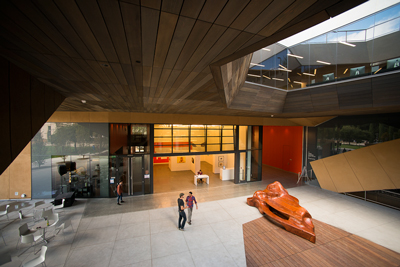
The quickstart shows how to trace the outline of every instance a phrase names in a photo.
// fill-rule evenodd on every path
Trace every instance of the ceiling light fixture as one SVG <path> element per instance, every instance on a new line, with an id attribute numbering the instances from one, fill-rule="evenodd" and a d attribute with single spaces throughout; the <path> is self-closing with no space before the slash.
<path id="1" fill-rule="evenodd" d="M 314 69 L 314 75 L 316 75 L 317 69 Z"/>
<path id="2" fill-rule="evenodd" d="M 331 63 L 323 61 L 317 60 L 316 62 L 323 64 L 330 65 L 331 65 Z"/>
<path id="3" fill-rule="evenodd" d="M 292 82 L 298 84 L 302 85 L 302 82 L 294 81 Z"/>
<path id="4" fill-rule="evenodd" d="M 81 101 L 84 105 L 86 102 L 86 100 L 81 100 Z"/>
<path id="5" fill-rule="evenodd" d="M 343 74 L 347 74 L 345 73 L 349 70 L 348 69 L 347 67 Z"/>
<path id="6" fill-rule="evenodd" d="M 290 84 L 291 88 L 293 88 L 293 84 Z"/>
<path id="7" fill-rule="evenodd" d="M 314 76 L 315 76 L 315 74 L 307 73 L 304 72 L 303 75 Z"/>
<path id="8" fill-rule="evenodd" d="M 267 51 L 271 51 L 271 50 L 266 48 L 262 48 L 262 50 Z"/>
<path id="9" fill-rule="evenodd" d="M 250 65 L 256 66 L 265 67 L 265 65 L 258 64 L 254 63 L 250 63 Z"/>
<path id="10" fill-rule="evenodd" d="M 302 74 L 301 73 L 297 73 L 297 75 L 302 76 Z"/>
<path id="11" fill-rule="evenodd" d="M 288 81 L 291 82 L 290 78 L 288 78 Z"/>
<path id="12" fill-rule="evenodd" d="M 249 76 L 262 78 L 261 77 L 260 75 L 248 74 L 247 75 Z"/>
<path id="13" fill-rule="evenodd" d="M 276 78 L 271 78 L 274 80 L 280 81 L 284 81 L 284 79 Z"/>
<path id="14" fill-rule="evenodd" d="M 373 73 L 375 74 L 381 70 L 383 68 L 379 68 L 378 70 Z"/>
<path id="15" fill-rule="evenodd" d="M 262 76 L 266 78 L 268 79 L 272 79 L 271 78 L 265 75 Z"/>
<path id="16" fill-rule="evenodd" d="M 271 116 L 272 117 L 274 117 L 273 113 Z"/>
<path id="17" fill-rule="evenodd" d="M 352 47 L 356 47 L 356 45 L 343 41 L 340 41 L 338 42 L 344 45 L 346 45 Z"/>
<path id="18" fill-rule="evenodd" d="M 292 54 L 286 54 L 289 56 L 302 59 L 304 58 L 301 56 L 296 55 Z"/>
<path id="19" fill-rule="evenodd" d="M 288 72 L 292 72 L 292 70 L 284 69 L 280 68 L 276 69 L 279 70 Z"/>
<path id="20" fill-rule="evenodd" d="M 279 65 L 280 67 L 284 69 L 288 69 L 287 68 L 280 64 Z"/>

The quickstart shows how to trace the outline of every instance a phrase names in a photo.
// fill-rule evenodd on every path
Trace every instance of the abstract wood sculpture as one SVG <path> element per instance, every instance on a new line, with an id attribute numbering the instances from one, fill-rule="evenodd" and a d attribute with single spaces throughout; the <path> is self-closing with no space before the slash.
<path id="1" fill-rule="evenodd" d="M 258 208 L 261 214 L 265 214 L 268 218 L 284 227 L 287 231 L 306 239 L 314 243 L 316 242 L 316 237 L 314 231 L 314 226 L 312 222 L 312 218 L 308 211 L 299 205 L 299 200 L 295 197 L 289 195 L 287 191 L 278 181 L 268 185 L 266 189 L 262 191 L 260 190 L 256 191 L 253 196 L 247 199 L 247 204 Z"/>

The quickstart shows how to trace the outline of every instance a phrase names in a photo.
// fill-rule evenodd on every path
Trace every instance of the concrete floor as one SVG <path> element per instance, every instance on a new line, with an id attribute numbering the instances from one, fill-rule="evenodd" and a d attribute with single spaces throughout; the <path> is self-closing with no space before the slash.
<path id="1" fill-rule="evenodd" d="M 263 166 L 263 181 L 237 185 L 231 184 L 216 186 L 202 184 L 195 188 L 179 188 L 175 191 L 142 196 L 125 197 L 123 205 L 117 207 L 115 198 L 107 199 L 80 199 L 71 207 L 66 208 L 61 220 L 72 220 L 73 226 L 49 242 L 46 260 L 47 266 L 197 266 L 246 266 L 242 232 L 242 224 L 255 219 L 261 216 L 256 208 L 247 206 L 246 199 L 257 190 L 264 189 L 266 185 L 277 180 L 281 182 L 289 192 L 300 200 L 300 204 L 307 209 L 314 218 L 365 238 L 400 253 L 400 211 L 391 209 L 308 185 L 297 185 L 297 175 Z M 0 240 L 0 254 L 6 253 L 12 255 L 12 261 L 2 266 L 18 266 L 35 256 L 32 249 L 18 258 L 19 253 L 15 248 L 18 238 L 18 228 L 21 224 L 15 212 L 11 212 L 9 222 L 5 216 L 0 217 L 0 224 L 7 246 Z M 180 191 L 186 192 L 192 190 L 199 203 L 199 209 L 194 211 L 192 225 L 187 225 L 184 232 L 177 230 L 177 213 L 176 200 Z M 24 213 L 31 211 L 35 201 L 26 202 L 22 209 Z M 12 209 L 20 210 L 21 206 Z M 8 201 L 2 201 L 2 205 Z"/>

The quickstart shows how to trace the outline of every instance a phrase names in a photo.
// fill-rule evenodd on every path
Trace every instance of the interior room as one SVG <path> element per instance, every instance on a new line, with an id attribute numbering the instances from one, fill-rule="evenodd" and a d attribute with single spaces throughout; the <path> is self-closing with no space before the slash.
<path id="1" fill-rule="evenodd" d="M 154 183 L 154 193 L 173 192 L 172 191 L 201 189 L 213 187 L 233 185 L 234 173 L 234 165 L 235 157 L 233 153 L 226 154 L 194 155 L 167 157 L 153 157 L 154 165 L 153 164 Z M 199 173 L 200 169 L 203 175 L 209 175 L 209 184 L 206 183 L 206 179 L 197 179 L 197 184 L 195 186 L 194 177 Z"/>

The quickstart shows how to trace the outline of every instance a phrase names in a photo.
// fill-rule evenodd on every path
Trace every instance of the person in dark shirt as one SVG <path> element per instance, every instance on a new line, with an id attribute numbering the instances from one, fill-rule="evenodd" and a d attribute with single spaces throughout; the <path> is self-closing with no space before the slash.
<path id="1" fill-rule="evenodd" d="M 193 208 L 193 203 L 194 201 L 196 205 L 196 209 L 198 209 L 198 207 L 197 202 L 195 198 L 192 194 L 192 192 L 189 192 L 189 194 L 186 199 L 186 203 L 188 210 L 188 224 L 191 225 L 191 220 Z"/>
<path id="2" fill-rule="evenodd" d="M 188 207 L 185 207 L 184 202 L 184 193 L 180 193 L 178 201 L 178 210 L 179 214 L 178 227 L 179 230 L 184 231 L 184 229 L 186 221 L 186 214 L 184 210 Z"/>
<path id="3" fill-rule="evenodd" d="M 117 193 L 118 197 L 117 198 L 117 204 L 120 205 L 121 205 L 120 203 L 120 199 L 122 204 L 124 201 L 122 199 L 123 189 L 122 187 L 123 183 L 124 182 L 120 181 L 117 187 Z"/>

